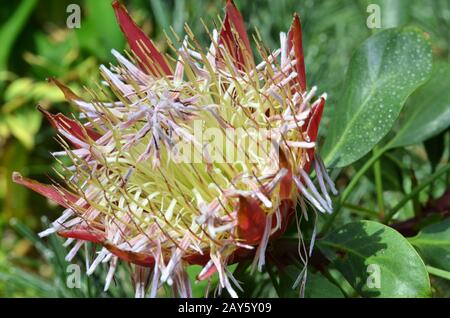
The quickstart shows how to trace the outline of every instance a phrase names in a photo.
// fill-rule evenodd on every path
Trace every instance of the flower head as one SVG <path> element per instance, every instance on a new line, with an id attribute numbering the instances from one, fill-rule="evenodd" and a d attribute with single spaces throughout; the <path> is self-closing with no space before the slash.
<path id="1" fill-rule="evenodd" d="M 280 33 L 280 48 L 269 54 L 257 39 L 255 44 L 258 54 L 255 59 L 242 17 L 233 2 L 228 0 L 221 31 L 210 31 L 211 45 L 206 49 L 202 49 L 188 27 L 186 39 L 177 44 L 168 43 L 174 49 L 175 60 L 161 53 L 132 20 L 124 7 L 117 2 L 113 3 L 118 21 L 133 53 L 127 57 L 116 51 L 112 51 L 118 62 L 117 66 L 100 67 L 106 89 L 91 90 L 92 101 L 85 101 L 55 79 L 51 79 L 80 111 L 79 119 L 70 119 L 61 114 L 55 115 L 40 109 L 59 133 L 64 150 L 53 155 L 69 157 L 71 164 L 60 174 L 66 186 L 40 184 L 14 173 L 13 180 L 42 194 L 65 208 L 64 213 L 41 236 L 57 233 L 75 245 L 66 257 L 71 260 L 82 245 L 89 241 L 102 247 L 87 272 L 91 274 L 101 262 L 109 262 L 110 266 L 105 289 L 109 286 L 119 260 L 134 264 L 137 297 L 142 296 L 147 285 L 151 296 L 155 296 L 162 283 L 170 284 L 180 296 L 190 297 L 190 285 L 185 269 L 190 263 L 204 266 L 198 280 L 208 279 L 217 273 L 221 287 L 236 297 L 235 288 L 240 286 L 226 266 L 247 257 L 254 257 L 254 267 L 263 268 L 268 241 L 281 235 L 294 217 L 297 201 L 307 219 L 306 203 L 315 211 L 331 212 L 331 202 L 327 189 L 335 190 L 322 162 L 315 153 L 317 133 L 327 95 L 315 97 L 316 87 L 307 90 L 299 16 L 295 15 L 289 33 Z M 311 166 L 315 169 L 318 187 L 308 177 Z"/>

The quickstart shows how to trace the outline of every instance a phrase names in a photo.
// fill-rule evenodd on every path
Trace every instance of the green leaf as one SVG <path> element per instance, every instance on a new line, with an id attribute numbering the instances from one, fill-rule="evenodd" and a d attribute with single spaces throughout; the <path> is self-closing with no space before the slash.
<path id="1" fill-rule="evenodd" d="M 429 278 L 424 264 L 419 255 L 403 236 L 393 229 L 377 222 L 369 221 L 360 221 L 350 223 L 336 230 L 323 239 L 318 241 L 319 247 L 359 294 L 363 297 L 427 297 L 431 294 Z"/>
<path id="2" fill-rule="evenodd" d="M 397 27 L 403 25 L 407 22 L 409 18 L 410 4 L 410 0 L 394 0 L 396 1 L 388 0 L 380 0 L 376 1 L 370 0 L 371 2 L 379 5 L 381 9 L 381 18 L 382 28 L 390 28 Z"/>
<path id="3" fill-rule="evenodd" d="M 25 0 L 21 1 L 14 13 L 10 16 L 8 20 L 2 23 L 0 30 L 0 37 L 2 40 L 2 44 L 0 47 L 0 70 L 5 70 L 7 65 L 8 59 L 12 49 L 14 43 L 28 20 L 29 15 L 32 13 L 37 3 L 37 0 Z"/>
<path id="4" fill-rule="evenodd" d="M 0 263 L 0 282 L 4 282 L 8 287 L 16 289 L 26 293 L 34 296 L 43 297 L 53 297 L 51 298 L 59 297 L 57 291 L 52 283 L 47 281 L 40 277 L 35 274 L 29 273 L 17 267 L 14 267 L 9 264 L 6 266 Z"/>
<path id="5" fill-rule="evenodd" d="M 4 93 L 4 100 L 6 101 L 10 101 L 14 99 L 19 98 L 23 95 L 24 92 L 28 92 L 32 89 L 33 85 L 33 81 L 31 78 L 23 77 L 22 78 L 18 78 L 17 80 L 11 82 L 11 83 L 6 89 Z"/>
<path id="6" fill-rule="evenodd" d="M 435 171 L 442 158 L 443 155 L 446 147 L 445 146 L 446 143 L 445 140 L 446 131 L 445 131 L 429 139 L 424 142 L 425 149 L 432 168 L 432 171 Z"/>
<path id="7" fill-rule="evenodd" d="M 329 281 L 329 280 L 319 273 L 308 273 L 308 276 L 305 289 L 305 298 L 343 298 L 344 296 L 340 289 L 335 285 Z"/>
<path id="8" fill-rule="evenodd" d="M 48 259 L 50 254 L 51 256 L 51 252 L 48 248 L 36 234 L 28 227 L 22 222 L 15 218 L 11 218 L 10 223 L 11 227 L 17 231 L 21 236 L 21 237 L 25 238 L 31 242 L 38 252 L 39 251 L 42 256 Z"/>
<path id="9" fill-rule="evenodd" d="M 87 50 L 92 54 L 104 61 L 108 61 L 111 60 L 111 49 L 115 49 L 120 52 L 124 47 L 124 40 L 122 34 L 116 21 L 114 11 L 111 6 L 111 1 L 86 0 L 85 4 L 88 14 L 81 22 L 81 28 L 76 29 L 76 34 L 82 48 Z"/>
<path id="10" fill-rule="evenodd" d="M 29 216 L 29 210 L 30 210 L 28 198 L 30 194 L 25 188 L 17 184 L 13 183 L 11 176 L 13 171 L 24 170 L 28 165 L 30 159 L 30 154 L 21 143 L 16 142 L 9 144 L 3 148 L 4 153 L 0 157 L 0 164 L 1 170 L 0 177 L 0 181 L 4 186 L 4 191 L 0 199 L 0 203 L 2 206 L 2 211 L 1 215 L 5 220 L 9 220 L 12 217 L 18 218 L 29 221 L 33 221 Z"/>
<path id="11" fill-rule="evenodd" d="M 431 49 L 429 42 L 421 31 L 409 28 L 403 29 L 389 29 L 373 35 L 358 48 L 351 60 L 344 85 L 343 92 L 330 125 L 323 150 L 323 156 L 329 165 L 340 167 L 347 166 L 360 158 L 370 151 L 390 130 L 399 114 L 407 97 L 428 78 L 432 66 Z"/>
<path id="12" fill-rule="evenodd" d="M 5 115 L 5 119 L 12 134 L 28 149 L 32 149 L 34 146 L 34 139 L 36 134 L 39 129 L 41 124 L 42 118 L 41 114 L 33 109 L 24 109 L 11 114 Z"/>
<path id="13" fill-rule="evenodd" d="M 405 108 L 404 114 L 399 119 L 399 123 L 400 129 L 389 144 L 390 147 L 402 147 L 407 145 L 416 144 L 436 135 L 450 126 L 450 91 L 449 87 L 450 79 L 450 63 L 439 62 L 434 65 L 430 79 L 411 96 L 410 101 Z"/>
<path id="14" fill-rule="evenodd" d="M 150 4 L 156 21 L 158 26 L 159 26 L 164 30 L 169 31 L 170 25 L 170 21 L 168 13 L 169 11 L 165 2 L 166 1 L 156 0 L 150 0 Z"/>
<path id="15" fill-rule="evenodd" d="M 443 221 L 429 225 L 421 230 L 416 236 L 409 239 L 409 241 L 413 246 L 417 248 L 419 252 L 427 263 L 428 264 L 435 267 L 450 271 L 450 218 L 448 218 Z"/>

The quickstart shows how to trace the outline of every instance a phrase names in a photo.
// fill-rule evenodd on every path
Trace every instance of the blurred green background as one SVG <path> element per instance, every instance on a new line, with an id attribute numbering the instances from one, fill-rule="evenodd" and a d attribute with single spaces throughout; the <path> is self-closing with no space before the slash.
<path id="1" fill-rule="evenodd" d="M 68 290 L 64 288 L 65 263 L 64 258 L 65 250 L 55 236 L 44 245 L 34 234 L 43 228 L 47 219 L 52 220 L 61 211 L 55 205 L 41 197 L 11 182 L 11 173 L 16 170 L 29 177 L 45 182 L 48 174 L 51 175 L 54 162 L 49 153 L 59 149 L 53 130 L 36 109 L 37 104 L 49 110 L 70 114 L 72 110 L 58 89 L 45 81 L 47 77 L 54 76 L 83 96 L 83 86 L 94 86 L 98 81 L 98 65 L 113 62 L 110 49 L 124 50 L 124 40 L 116 23 L 110 0 L 24 0 L 2 2 L 0 13 L 0 296 L 7 297 L 36 296 L 53 296 L 80 297 L 98 295 L 133 296 L 128 278 L 124 278 L 124 288 L 120 287 L 121 279 L 109 294 L 102 293 L 102 272 L 80 290 Z M 329 97 L 321 134 L 326 134 L 326 126 L 338 98 L 347 65 L 354 50 L 361 42 L 377 30 L 366 27 L 367 6 L 372 3 L 380 3 L 382 28 L 413 24 L 426 31 L 431 37 L 435 59 L 450 61 L 450 0 L 387 0 L 383 1 L 365 0 L 328 1 L 298 0 L 236 0 L 251 33 L 256 27 L 268 48 L 278 48 L 279 31 L 288 31 L 293 12 L 299 12 L 302 21 L 308 83 L 317 85 L 320 92 L 327 92 Z M 164 31 L 172 27 L 178 35 L 184 35 L 183 26 L 186 21 L 203 44 L 207 45 L 207 37 L 200 19 L 212 27 L 218 15 L 223 16 L 224 1 L 182 0 L 123 1 L 134 18 L 152 38 L 162 50 L 166 49 Z M 424 147 L 418 146 L 408 155 L 415 162 L 411 166 L 420 176 L 429 172 Z M 81 8 L 81 28 L 71 29 L 66 27 L 67 5 L 77 3 Z M 368 210 L 377 203 L 370 186 L 359 190 L 358 200 L 363 200 Z M 449 143 L 444 131 L 435 142 Z M 439 146 L 443 150 L 439 157 L 448 156 L 448 146 Z M 346 182 L 346 174 L 342 173 L 339 182 Z M 389 174 L 393 183 L 398 181 Z"/>

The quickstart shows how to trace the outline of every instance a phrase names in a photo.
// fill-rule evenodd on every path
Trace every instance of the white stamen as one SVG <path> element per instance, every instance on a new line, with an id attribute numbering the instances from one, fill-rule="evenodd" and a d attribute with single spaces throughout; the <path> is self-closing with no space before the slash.
<path id="1" fill-rule="evenodd" d="M 104 289 L 105 293 L 109 288 L 111 282 L 117 267 L 118 257 L 116 256 L 114 256 L 110 263 L 110 267 L 107 274 L 105 281 L 105 285 Z M 111 253 L 110 255 L 112 255 Z"/>
<path id="2" fill-rule="evenodd" d="M 97 267 L 101 262 L 108 253 L 109 255 L 109 251 L 107 249 L 103 248 L 102 249 L 93 262 L 87 271 L 86 274 L 89 276 L 94 272 Z"/>
<path id="3" fill-rule="evenodd" d="M 65 259 L 67 262 L 71 262 L 72 260 L 75 256 L 79 250 L 83 245 L 85 242 L 81 240 L 78 240 L 74 246 L 69 252 L 66 256 Z"/>
<path id="4" fill-rule="evenodd" d="M 294 175 L 293 178 L 294 181 L 297 186 L 303 195 L 317 208 L 320 212 L 325 213 L 326 211 L 322 206 L 315 198 L 315 197 L 311 195 L 301 182 L 299 178 L 298 177 Z"/>

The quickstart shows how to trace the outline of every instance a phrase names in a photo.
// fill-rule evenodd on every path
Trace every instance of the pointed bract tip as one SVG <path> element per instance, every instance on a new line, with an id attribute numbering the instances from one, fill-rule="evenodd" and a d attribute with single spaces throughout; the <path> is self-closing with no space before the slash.
<path id="1" fill-rule="evenodd" d="M 301 23 L 300 16 L 297 12 L 294 12 L 292 22 L 292 24 L 297 23 Z"/>
<path id="2" fill-rule="evenodd" d="M 293 15 L 292 21 L 290 29 L 291 30 L 295 28 L 300 26 L 301 29 L 301 23 L 299 14 L 296 11 Z"/>
<path id="3" fill-rule="evenodd" d="M 117 8 L 121 6 L 121 3 L 119 1 L 115 0 L 112 2 L 112 7 L 115 8 Z"/>
<path id="4" fill-rule="evenodd" d="M 225 7 L 225 16 L 223 22 L 222 29 L 220 32 L 218 44 L 223 44 L 230 54 L 239 70 L 245 69 L 245 66 L 249 64 L 254 64 L 254 59 L 250 43 L 243 18 L 240 12 L 232 0 L 228 0 Z M 217 58 L 219 60 L 223 59 L 219 50 Z M 239 42 L 242 41 L 243 46 L 242 48 Z M 236 32 L 232 31 L 233 27 Z"/>
<path id="5" fill-rule="evenodd" d="M 40 112 L 45 115 L 45 114 L 49 113 L 46 109 L 39 104 L 36 106 L 36 109 Z"/>
<path id="6" fill-rule="evenodd" d="M 134 21 L 124 6 L 117 1 L 114 1 L 112 5 L 115 12 L 115 15 L 120 28 L 126 39 L 133 53 L 138 57 L 139 61 L 140 67 L 144 72 L 149 73 L 149 72 L 158 77 L 165 75 L 172 75 L 172 72 L 164 57 L 152 43 L 148 36 L 143 31 Z"/>
<path id="7" fill-rule="evenodd" d="M 47 80 L 48 82 L 53 84 L 57 86 L 62 92 L 67 100 L 80 100 L 81 98 L 76 94 L 68 87 L 55 78 L 53 77 L 48 77 Z"/>
<path id="8" fill-rule="evenodd" d="M 20 179 L 21 181 L 23 177 L 22 176 L 19 172 L 15 171 L 12 174 L 12 181 L 16 183 L 20 181 Z"/>
<path id="9" fill-rule="evenodd" d="M 305 69 L 303 48 L 302 39 L 302 30 L 301 23 L 299 17 L 297 13 L 295 13 L 292 22 L 292 24 L 288 33 L 288 51 L 290 52 L 293 47 L 294 51 L 294 54 L 297 61 L 296 68 L 298 75 L 297 79 L 300 86 L 302 92 L 306 91 L 307 86 L 306 81 L 306 74 Z"/>
<path id="10" fill-rule="evenodd" d="M 40 105 L 36 105 L 38 106 L 36 107 L 38 111 L 42 113 L 42 115 L 43 115 L 53 124 L 52 114 Z"/>

